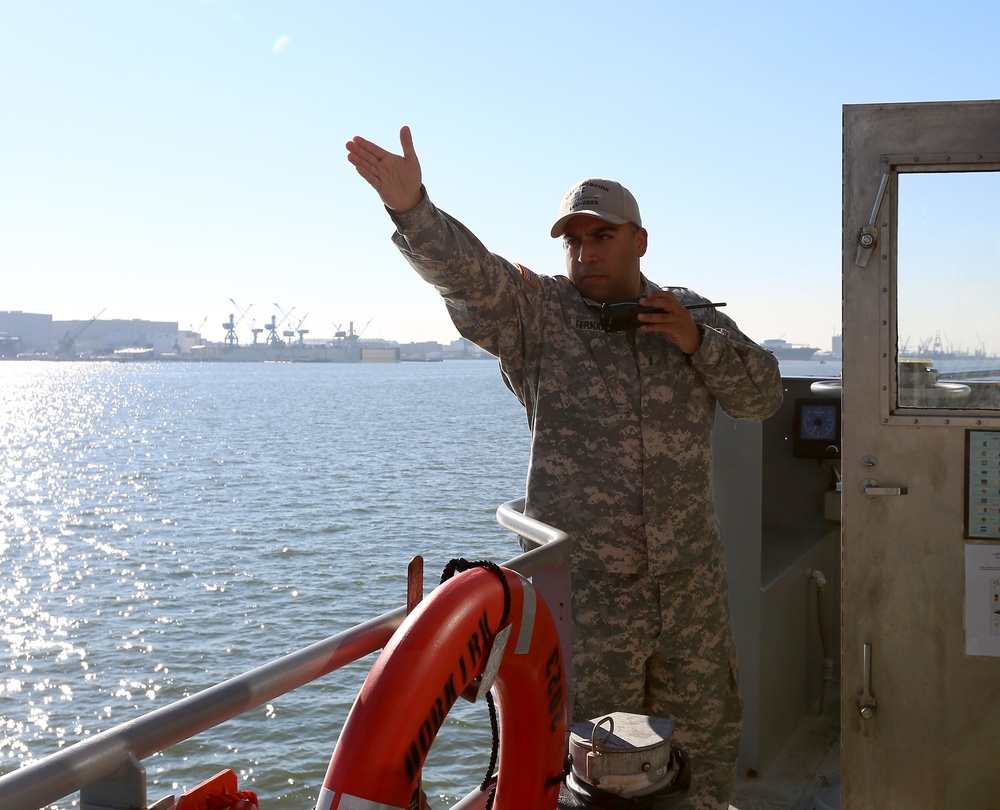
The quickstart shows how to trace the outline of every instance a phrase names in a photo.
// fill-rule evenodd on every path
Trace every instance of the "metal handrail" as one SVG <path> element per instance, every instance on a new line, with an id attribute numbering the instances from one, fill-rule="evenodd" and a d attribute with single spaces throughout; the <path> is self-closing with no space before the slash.
<path id="1" fill-rule="evenodd" d="M 0 777 L 0 794 L 3 810 L 36 810 L 109 777 L 130 765 L 268 702 L 277 697 L 313 681 L 384 647 L 405 617 L 407 608 L 401 607 L 190 696 L 88 738 Z M 497 521 L 539 546 L 502 564 L 527 577 L 564 565 L 569 541 L 566 534 L 520 513 L 524 500 L 506 502 L 497 509 Z"/>

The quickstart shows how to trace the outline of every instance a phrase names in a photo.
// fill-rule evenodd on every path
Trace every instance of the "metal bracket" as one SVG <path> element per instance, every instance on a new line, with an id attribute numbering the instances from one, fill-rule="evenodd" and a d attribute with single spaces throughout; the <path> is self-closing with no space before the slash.
<path id="1" fill-rule="evenodd" d="M 80 792 L 80 810 L 128 810 L 147 807 L 146 778 L 146 769 L 131 751 L 124 763 L 113 773 L 82 788 Z"/>

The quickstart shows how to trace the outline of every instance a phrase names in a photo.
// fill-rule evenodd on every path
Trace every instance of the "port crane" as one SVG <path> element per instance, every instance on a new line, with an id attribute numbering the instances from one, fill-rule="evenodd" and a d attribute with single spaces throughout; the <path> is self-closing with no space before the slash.
<path id="1" fill-rule="evenodd" d="M 265 324 L 265 330 L 269 333 L 265 341 L 267 345 L 280 345 L 282 341 L 278 335 L 278 330 L 279 326 L 276 322 L 276 316 L 272 314 L 270 322 Z"/>
<path id="2" fill-rule="evenodd" d="M 309 329 L 303 329 L 302 326 L 305 321 L 308 317 L 308 313 L 301 318 L 295 328 L 294 332 L 298 334 L 298 339 L 297 343 L 301 346 L 304 345 L 304 335 L 308 333 Z"/>
<path id="3" fill-rule="evenodd" d="M 348 331 L 344 331 L 341 324 L 335 324 L 335 330 L 334 337 L 338 342 L 347 339 L 353 341 L 358 340 L 371 323 L 371 319 L 370 319 L 359 332 L 355 332 L 353 321 L 349 323 Z"/>
<path id="4" fill-rule="evenodd" d="M 230 301 L 239 314 L 238 320 L 231 312 L 228 321 L 222 324 L 222 327 L 227 330 L 224 341 L 228 346 L 233 346 L 239 343 L 238 339 L 235 333 L 235 329 L 244 319 L 252 306 L 251 304 L 241 311 L 239 305 L 230 297 Z"/>
<path id="5" fill-rule="evenodd" d="M 296 309 L 293 307 L 286 312 L 279 304 L 274 303 L 274 305 L 282 315 L 282 319 L 279 325 L 283 326 L 289 321 L 292 313 Z M 290 329 L 284 329 L 282 332 L 283 337 L 287 339 L 283 342 L 290 344 L 295 335 L 294 331 Z M 272 333 L 277 343 L 276 332 L 272 332 Z"/>
<path id="6" fill-rule="evenodd" d="M 251 330 L 253 337 L 253 345 L 257 345 L 259 340 L 259 335 L 265 330 L 261 327 L 256 327 L 256 320 L 252 321 Z"/>
<path id="7" fill-rule="evenodd" d="M 76 339 L 100 317 L 105 312 L 107 308 L 105 307 L 96 315 L 73 332 L 71 333 L 69 329 L 58 343 L 57 352 L 60 356 L 68 356 L 73 354 Z"/>

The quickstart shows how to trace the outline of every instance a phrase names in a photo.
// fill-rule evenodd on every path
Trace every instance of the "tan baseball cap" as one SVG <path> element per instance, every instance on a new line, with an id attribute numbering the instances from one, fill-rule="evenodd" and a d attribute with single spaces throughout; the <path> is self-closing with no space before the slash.
<path id="1" fill-rule="evenodd" d="M 562 201 L 559 218 L 553 226 L 550 233 L 553 238 L 563 235 L 566 224 L 573 217 L 579 215 L 592 216 L 619 225 L 631 223 L 641 227 L 641 220 L 638 205 L 634 197 L 626 188 L 616 181 L 596 178 L 590 178 L 579 183 L 569 190 Z"/>

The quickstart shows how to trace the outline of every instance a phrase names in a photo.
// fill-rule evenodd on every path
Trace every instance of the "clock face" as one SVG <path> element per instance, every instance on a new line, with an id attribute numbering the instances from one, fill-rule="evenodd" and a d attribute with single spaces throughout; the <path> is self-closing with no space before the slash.
<path id="1" fill-rule="evenodd" d="M 835 441 L 837 434 L 837 409 L 835 405 L 829 404 L 809 404 L 803 406 L 801 410 L 801 421 L 800 425 L 803 438 L 809 439 Z"/>

